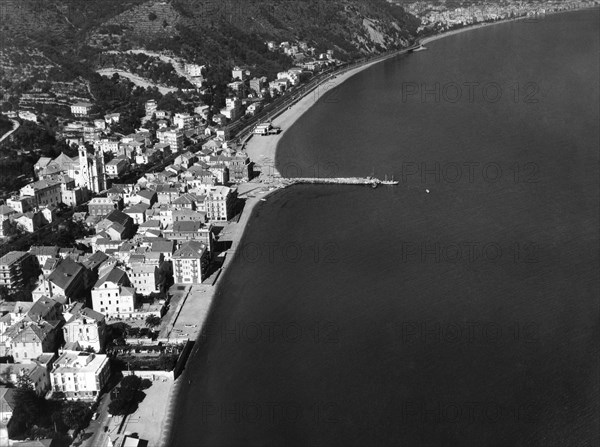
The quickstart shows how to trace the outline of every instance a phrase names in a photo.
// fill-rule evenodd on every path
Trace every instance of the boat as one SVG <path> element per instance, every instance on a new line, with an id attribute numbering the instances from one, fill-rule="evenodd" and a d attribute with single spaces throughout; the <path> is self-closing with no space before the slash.
<path id="1" fill-rule="evenodd" d="M 264 201 L 266 202 L 266 199 L 262 198 L 259 200 Z"/>
<path id="2" fill-rule="evenodd" d="M 427 48 L 422 45 L 412 51 L 415 52 L 427 50 Z"/>

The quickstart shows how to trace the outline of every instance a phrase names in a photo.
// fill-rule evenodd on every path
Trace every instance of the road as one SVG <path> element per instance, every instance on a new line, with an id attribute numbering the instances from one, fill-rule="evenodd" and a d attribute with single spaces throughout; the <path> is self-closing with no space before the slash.
<path id="1" fill-rule="evenodd" d="M 13 129 L 7 132 L 1 137 L 0 138 L 0 142 L 7 138 L 13 133 L 20 127 L 20 123 L 16 120 L 12 119 L 11 120 L 13 123 Z"/>
<path id="2" fill-rule="evenodd" d="M 96 421 L 92 420 L 86 429 L 87 434 L 88 433 L 92 432 L 92 436 L 84 440 L 81 447 L 101 447 L 106 444 L 106 437 L 112 434 L 110 428 L 108 434 L 104 430 L 104 426 L 109 426 L 112 421 L 113 417 L 109 417 L 108 410 L 108 405 L 110 401 L 110 396 L 108 392 L 102 396 L 96 412 L 100 414 Z"/>

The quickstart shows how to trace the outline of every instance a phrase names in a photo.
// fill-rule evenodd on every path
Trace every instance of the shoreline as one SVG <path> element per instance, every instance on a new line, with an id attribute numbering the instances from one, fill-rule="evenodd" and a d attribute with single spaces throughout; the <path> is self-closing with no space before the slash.
<path id="1" fill-rule="evenodd" d="M 408 52 L 408 50 L 398 50 L 393 53 L 351 69 L 317 86 L 302 97 L 272 120 L 273 125 L 283 129 L 279 134 L 266 136 L 252 135 L 245 144 L 245 149 L 249 157 L 254 163 L 262 168 L 266 165 L 272 169 L 271 174 L 280 175 L 275 165 L 276 152 L 280 140 L 288 129 L 296 123 L 298 119 L 319 101 L 320 97 L 328 91 L 340 85 L 354 75 L 378 63 Z M 227 224 L 224 229 L 228 237 L 222 240 L 232 241 L 231 247 L 227 250 L 221 273 L 206 298 L 210 299 L 208 312 L 204 316 L 204 320 L 200 322 L 194 339 L 198 343 L 190 353 L 190 357 L 198 351 L 201 341 L 201 331 L 206 318 L 212 311 L 214 304 L 214 298 L 219 290 L 222 277 L 226 274 L 230 263 L 236 257 L 240 243 L 243 239 L 259 202 L 284 188 L 277 188 L 273 190 L 267 190 L 267 186 L 256 181 L 238 185 L 238 189 L 248 189 L 248 191 L 242 192 L 240 196 L 256 190 L 265 190 L 260 197 L 247 197 L 244 207 L 238 222 Z M 167 446 L 173 435 L 172 430 L 173 420 L 176 410 L 177 402 L 182 386 L 181 376 L 185 375 L 188 368 L 184 367 L 182 374 L 175 382 L 165 402 L 168 412 L 162 421 L 156 421 L 162 423 L 160 446 Z M 422 45 L 453 35 L 494 25 L 512 22 L 529 18 L 528 16 L 519 17 L 471 25 L 447 31 L 420 39 L 416 41 Z M 593 7 L 549 12 L 545 15 L 558 14 L 597 8 Z M 325 87 L 321 94 L 318 92 Z"/>
<path id="2" fill-rule="evenodd" d="M 375 64 L 379 63 L 402 54 L 407 54 L 409 50 L 398 50 L 386 56 L 351 69 L 317 86 L 272 120 L 273 126 L 283 128 L 279 134 L 264 136 L 252 135 L 246 140 L 244 147 L 250 159 L 259 167 L 268 166 L 272 174 L 276 176 L 282 176 L 276 166 L 276 153 L 279 142 L 287 130 L 297 122 L 301 116 L 318 103 L 320 97 L 328 91 L 340 85 L 351 77 Z M 534 20 L 528 15 L 489 22 L 479 23 L 445 31 L 437 34 L 417 39 L 417 44 L 424 45 L 454 35 L 489 27 L 494 25 L 503 24 L 530 19 Z M 537 20 L 542 20 L 545 16 L 598 8 L 596 7 L 569 9 L 554 11 L 546 13 Z"/>

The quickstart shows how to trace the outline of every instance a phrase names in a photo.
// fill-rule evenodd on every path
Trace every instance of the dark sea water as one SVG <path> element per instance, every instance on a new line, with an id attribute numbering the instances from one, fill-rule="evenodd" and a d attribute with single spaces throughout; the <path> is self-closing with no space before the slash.
<path id="1" fill-rule="evenodd" d="M 185 369 L 171 446 L 599 446 L 599 212 L 599 10 L 551 15 L 536 23 L 514 22 L 460 34 L 427 44 L 429 50 L 385 61 L 359 74 L 328 94 L 284 135 L 278 151 L 278 166 L 287 175 L 393 175 L 401 184 L 394 187 L 298 186 L 277 193 L 258 206 L 246 232 L 240 253 L 225 275 L 201 345 Z M 420 94 L 438 83 L 440 94 Z"/>

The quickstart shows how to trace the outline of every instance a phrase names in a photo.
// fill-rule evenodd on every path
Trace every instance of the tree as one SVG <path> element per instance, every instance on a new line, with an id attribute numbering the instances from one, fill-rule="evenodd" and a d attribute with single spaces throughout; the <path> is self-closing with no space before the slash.
<path id="1" fill-rule="evenodd" d="M 32 381 L 27 373 L 23 373 L 18 375 L 16 387 L 21 391 L 35 391 L 35 389 L 33 381 Z"/>
<path id="2" fill-rule="evenodd" d="M 24 375 L 17 383 L 17 392 L 15 396 L 16 404 L 13 413 L 13 417 L 17 426 L 23 427 L 26 431 L 35 425 L 41 425 L 39 422 L 42 417 L 45 413 L 46 402 L 42 397 L 38 396 L 34 390 L 30 379 Z"/>
<path id="3" fill-rule="evenodd" d="M 139 403 L 145 398 L 145 394 L 142 390 L 144 386 L 142 379 L 138 376 L 134 375 L 130 375 L 123 378 L 119 387 L 114 390 L 111 394 L 111 401 L 108 408 L 110 413 L 114 415 L 126 415 L 135 412 Z"/>
<path id="4" fill-rule="evenodd" d="M 88 416 L 90 411 L 89 406 L 83 402 L 79 401 L 73 401 L 71 402 L 64 402 L 61 412 L 61 418 L 64 424 L 70 429 L 76 430 L 84 427 Z"/>
<path id="5" fill-rule="evenodd" d="M 155 315 L 149 315 L 146 317 L 145 324 L 147 328 L 153 329 L 161 325 L 161 318 Z"/>

